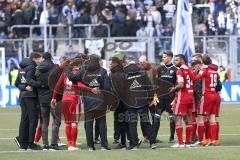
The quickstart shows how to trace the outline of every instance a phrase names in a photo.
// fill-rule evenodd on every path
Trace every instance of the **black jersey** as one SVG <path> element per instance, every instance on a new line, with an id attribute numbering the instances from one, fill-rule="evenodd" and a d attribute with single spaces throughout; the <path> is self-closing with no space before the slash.
<path id="1" fill-rule="evenodd" d="M 176 83 L 176 75 L 177 67 L 172 64 L 168 65 L 160 65 L 162 66 L 158 67 L 157 72 L 157 77 L 165 81 L 167 81 L 171 83 L 173 85 L 177 84 Z"/>
<path id="2" fill-rule="evenodd" d="M 167 94 L 170 87 L 171 87 L 175 86 L 176 82 L 176 77 L 177 67 L 172 64 L 168 65 L 161 65 L 161 66 L 157 68 L 157 84 L 159 87 L 159 93 L 160 97 L 158 98 L 169 98 L 169 94 Z M 172 96 L 171 97 L 172 99 Z"/>

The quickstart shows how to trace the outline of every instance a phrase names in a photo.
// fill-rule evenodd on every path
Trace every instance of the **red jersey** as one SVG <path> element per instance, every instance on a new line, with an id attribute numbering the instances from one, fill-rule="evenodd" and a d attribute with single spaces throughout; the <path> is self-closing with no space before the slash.
<path id="1" fill-rule="evenodd" d="M 216 87 L 218 82 L 220 78 L 220 77 L 217 71 L 218 67 L 214 65 L 211 65 L 207 66 L 203 66 L 199 73 L 198 74 L 194 79 L 197 80 L 202 78 L 202 94 L 204 95 L 206 93 L 216 93 Z"/>
<path id="2" fill-rule="evenodd" d="M 174 100 L 178 101 L 175 103 L 185 104 L 189 104 L 193 103 L 193 83 L 192 79 L 191 79 L 189 74 L 190 70 L 188 69 L 184 69 L 180 68 L 182 69 L 178 69 L 176 73 L 177 79 L 177 83 L 184 83 L 184 87 L 178 91 L 176 93 L 176 99 Z M 184 67 L 186 67 L 185 65 Z"/>
<path id="3" fill-rule="evenodd" d="M 58 92 L 62 85 L 64 85 L 63 98 L 62 100 L 71 100 L 78 101 L 78 96 L 80 95 L 79 88 L 83 90 L 85 90 L 91 92 L 92 90 L 93 89 L 85 85 L 81 82 L 74 83 L 68 79 L 68 78 L 65 72 L 63 72 L 58 81 L 54 89 L 53 97 L 51 98 L 55 99 Z M 76 74 L 77 70 L 73 70 L 73 74 Z"/>

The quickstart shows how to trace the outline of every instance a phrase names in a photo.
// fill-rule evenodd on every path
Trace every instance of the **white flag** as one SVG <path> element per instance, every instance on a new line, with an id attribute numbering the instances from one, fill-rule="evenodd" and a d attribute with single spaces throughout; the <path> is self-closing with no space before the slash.
<path id="1" fill-rule="evenodd" d="M 190 8 L 189 4 L 189 0 L 178 0 L 177 9 L 177 13 L 176 26 L 173 34 L 172 41 L 172 51 L 175 55 L 178 54 L 182 54 L 188 57 L 188 60 L 191 61 L 191 57 L 195 52 L 193 34 L 192 24 Z"/>

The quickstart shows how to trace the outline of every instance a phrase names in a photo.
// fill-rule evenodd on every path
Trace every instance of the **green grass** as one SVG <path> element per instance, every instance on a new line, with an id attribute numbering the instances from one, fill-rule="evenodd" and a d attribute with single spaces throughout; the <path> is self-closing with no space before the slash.
<path id="1" fill-rule="evenodd" d="M 160 159 L 165 160 L 169 159 L 184 160 L 192 159 L 197 160 L 211 159 L 212 160 L 224 159 L 231 160 L 236 160 L 240 159 L 240 153 L 239 155 L 240 147 L 240 104 L 231 104 L 227 105 L 222 105 L 221 109 L 221 113 L 220 122 L 221 123 L 220 134 L 221 146 L 217 147 L 187 148 L 189 149 L 175 149 L 169 148 L 169 144 L 167 142 L 169 133 L 168 122 L 167 120 L 162 120 L 161 124 L 161 128 L 158 137 L 164 142 L 158 144 L 158 148 L 155 150 L 150 150 L 147 143 L 143 143 L 138 151 L 126 151 L 112 150 L 108 152 L 103 152 L 99 151 L 93 152 L 87 152 L 87 149 L 83 124 L 84 123 L 80 121 L 78 139 L 78 143 L 83 143 L 79 146 L 82 148 L 82 151 L 78 151 L 70 152 L 66 151 L 56 152 L 45 152 L 41 151 L 35 152 L 19 152 L 17 147 L 12 138 L 18 135 L 18 128 L 20 116 L 20 112 L 19 108 L 4 108 L 0 109 L 0 160 L 15 160 L 13 159 L 24 160 L 30 159 L 39 160 L 51 159 L 58 160 L 120 160 L 129 160 L 127 159 L 136 160 L 140 160 L 144 159 L 151 160 Z M 109 143 L 112 148 L 114 147 L 113 142 L 113 113 L 108 113 L 107 121 L 108 123 L 108 137 Z M 65 137 L 64 128 L 63 124 L 60 131 L 60 137 Z M 141 131 L 139 128 L 139 136 L 141 139 Z M 62 142 L 66 140 L 65 138 L 62 138 Z M 99 149 L 100 146 L 95 146 Z M 50 140 L 51 135 L 49 135 Z"/>

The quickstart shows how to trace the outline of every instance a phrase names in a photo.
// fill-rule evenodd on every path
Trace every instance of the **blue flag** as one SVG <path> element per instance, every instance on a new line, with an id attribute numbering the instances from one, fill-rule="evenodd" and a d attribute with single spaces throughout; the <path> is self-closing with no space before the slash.
<path id="1" fill-rule="evenodd" d="M 176 27 L 175 28 L 172 39 L 172 52 L 175 54 L 182 54 L 188 57 L 189 62 L 191 62 L 191 57 L 195 52 L 193 34 L 192 23 L 190 10 L 189 1 L 190 0 L 178 0 L 177 9 Z"/>

